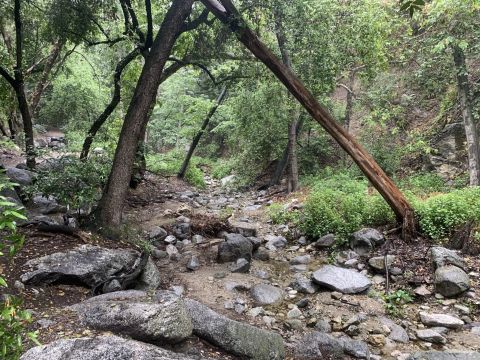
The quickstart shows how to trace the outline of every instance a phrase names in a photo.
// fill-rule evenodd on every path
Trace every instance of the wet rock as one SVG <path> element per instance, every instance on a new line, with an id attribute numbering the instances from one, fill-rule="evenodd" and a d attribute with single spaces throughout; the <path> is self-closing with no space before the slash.
<path id="1" fill-rule="evenodd" d="M 199 269 L 200 267 L 200 262 L 197 256 L 192 256 L 186 266 L 188 270 L 195 271 Z"/>
<path id="2" fill-rule="evenodd" d="M 21 281 L 26 284 L 33 285 L 60 283 L 64 283 L 71 284 L 73 281 L 90 287 L 94 287 L 111 277 L 126 269 L 131 269 L 139 258 L 139 253 L 133 250 L 119 249 L 109 249 L 88 245 L 83 245 L 66 252 L 60 252 L 30 260 L 24 265 L 32 270 L 21 275 Z M 141 284 L 142 288 L 146 285 L 155 289 L 158 285 L 158 277 L 153 284 Z"/>
<path id="3" fill-rule="evenodd" d="M 468 276 L 463 270 L 455 266 L 449 265 L 438 268 L 435 272 L 434 281 L 435 286 L 435 290 L 442 295 L 446 297 L 451 297 L 459 295 L 466 291 L 470 288 L 470 281 Z"/>
<path id="4" fill-rule="evenodd" d="M 418 352 L 411 355 L 407 360 L 480 360 L 480 353 L 471 351 L 456 351 L 446 350 L 444 351 L 434 351 Z"/>
<path id="5" fill-rule="evenodd" d="M 111 335 L 92 338 L 82 338 L 63 340 L 58 340 L 47 345 L 38 346 L 31 349 L 21 356 L 21 360 L 90 360 L 104 360 L 108 359 L 123 360 L 195 360 L 200 359 L 197 357 L 193 358 L 182 354 L 178 354 L 152 345 Z"/>
<path id="6" fill-rule="evenodd" d="M 250 262 L 243 258 L 241 258 L 237 260 L 235 264 L 234 264 L 230 267 L 230 271 L 233 273 L 248 273 L 250 269 Z"/>
<path id="7" fill-rule="evenodd" d="M 251 291 L 251 295 L 257 305 L 270 305 L 278 303 L 282 301 L 283 297 L 283 291 L 280 289 L 271 285 L 265 284 L 259 284 L 254 286 Z"/>
<path id="8" fill-rule="evenodd" d="M 385 257 L 383 256 L 376 256 L 378 257 L 374 257 L 370 258 L 368 262 L 371 268 L 372 268 L 376 271 L 385 273 Z M 387 266 L 389 270 L 394 262 L 395 262 L 396 258 L 394 255 L 387 255 L 386 260 Z"/>
<path id="9" fill-rule="evenodd" d="M 194 300 L 187 299 L 186 304 L 193 322 L 194 334 L 233 354 L 247 358 L 259 360 L 279 360 L 285 358 L 285 351 L 283 341 L 280 335 L 242 323 L 229 319 L 215 312 L 206 306 Z"/>
<path id="10" fill-rule="evenodd" d="M 319 290 L 319 286 L 316 284 L 310 279 L 309 279 L 302 275 L 296 275 L 294 279 L 290 285 L 291 287 L 301 293 L 308 294 L 313 294 Z"/>
<path id="11" fill-rule="evenodd" d="M 312 280 L 318 285 L 344 293 L 351 294 L 362 292 L 369 288 L 371 284 L 367 277 L 353 270 L 338 267 L 331 265 L 326 265 L 313 273 Z"/>
<path id="12" fill-rule="evenodd" d="M 438 268 L 449 265 L 453 265 L 461 268 L 466 270 L 466 265 L 464 260 L 456 251 L 452 250 L 442 247 L 434 247 L 430 250 L 430 254 L 432 258 L 435 268 Z"/>
<path id="13" fill-rule="evenodd" d="M 290 259 L 290 264 L 293 265 L 305 265 L 310 263 L 311 261 L 311 256 L 309 255 L 302 255 L 296 257 L 291 260 Z"/>
<path id="14" fill-rule="evenodd" d="M 364 255 L 368 253 L 375 247 L 380 245 L 384 243 L 385 239 L 383 234 L 379 231 L 375 229 L 371 228 L 364 228 L 352 234 L 352 240 L 350 241 L 350 245 L 353 250 L 360 255 Z"/>
<path id="15" fill-rule="evenodd" d="M 420 312 L 420 317 L 421 321 L 424 325 L 431 326 L 437 326 L 449 328 L 454 329 L 458 329 L 465 325 L 463 321 L 453 316 L 445 314 L 432 313 Z"/>
<path id="16" fill-rule="evenodd" d="M 12 182 L 17 184 L 21 186 L 26 186 L 31 185 L 33 181 L 33 177 L 34 173 L 28 170 L 25 170 L 11 167 L 6 169 L 6 175 L 11 181 Z"/>
<path id="17" fill-rule="evenodd" d="M 439 344 L 445 344 L 446 340 L 442 335 L 435 331 L 431 329 L 421 329 L 416 331 L 416 335 L 418 339 L 429 342 Z"/>
<path id="18" fill-rule="evenodd" d="M 192 334 L 192 323 L 186 308 L 182 300 L 171 292 L 164 291 L 156 293 L 154 299 L 141 301 L 135 300 L 100 300 L 80 303 L 70 308 L 77 312 L 82 323 L 93 329 L 103 331 L 111 331 L 117 334 L 127 335 L 137 340 L 149 342 L 156 342 L 177 343 L 182 341 Z"/>
<path id="19" fill-rule="evenodd" d="M 250 262 L 252 256 L 253 246 L 251 242 L 246 238 L 242 235 L 238 234 L 227 234 L 225 237 L 225 242 L 220 243 L 218 250 L 218 260 L 220 263 L 231 262 L 237 261 L 238 259 L 243 258 Z"/>
<path id="20" fill-rule="evenodd" d="M 336 240 L 334 234 L 328 234 L 319 238 L 313 245 L 315 248 L 320 249 L 325 249 L 330 247 L 334 245 Z"/>
<path id="21" fill-rule="evenodd" d="M 368 347 L 364 342 L 353 340 L 346 338 L 336 338 L 326 333 L 314 332 L 306 334 L 297 344 L 295 348 L 295 359 L 304 360 L 330 359 L 335 360 L 342 360 L 349 356 L 361 359 L 367 359 L 370 357 Z"/>

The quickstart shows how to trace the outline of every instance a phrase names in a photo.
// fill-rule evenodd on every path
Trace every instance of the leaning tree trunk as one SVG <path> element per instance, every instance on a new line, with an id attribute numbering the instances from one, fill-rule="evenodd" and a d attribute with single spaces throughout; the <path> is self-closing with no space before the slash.
<path id="1" fill-rule="evenodd" d="M 297 99 L 317 122 L 328 132 L 353 159 L 365 175 L 388 203 L 396 215 L 398 221 L 402 223 L 404 239 L 408 241 L 415 232 L 415 221 L 413 209 L 401 192 L 366 150 L 350 135 L 335 120 L 318 102 L 293 72 L 288 69 L 260 40 L 244 21 L 238 11 L 230 0 L 201 0 L 209 9 L 236 34 L 237 38 L 259 59 L 266 65 Z"/>
<path id="2" fill-rule="evenodd" d="M 184 161 L 177 175 L 178 178 L 183 179 L 187 170 L 189 163 L 198 144 L 209 123 L 210 120 L 213 116 L 219 107 L 222 103 L 226 95 L 227 89 L 225 85 L 221 91 L 215 102 L 214 106 L 212 107 L 204 120 L 200 130 L 194 138 Z"/>
<path id="3" fill-rule="evenodd" d="M 453 54 L 457 75 L 457 79 L 458 95 L 460 100 L 467 142 L 469 170 L 470 186 L 476 186 L 480 185 L 480 158 L 479 137 L 477 128 L 473 117 L 472 106 L 470 99 L 470 90 L 467 67 L 463 50 L 458 46 L 453 46 Z"/>
<path id="4" fill-rule="evenodd" d="M 117 226 L 121 223 L 123 206 L 129 186 L 139 135 L 145 123 L 148 119 L 148 113 L 155 99 L 163 70 L 166 62 L 185 21 L 191 11 L 193 0 L 174 0 L 168 11 L 147 57 L 126 115 L 119 139 L 109 179 L 100 202 L 98 211 L 100 224 L 110 228 Z"/>

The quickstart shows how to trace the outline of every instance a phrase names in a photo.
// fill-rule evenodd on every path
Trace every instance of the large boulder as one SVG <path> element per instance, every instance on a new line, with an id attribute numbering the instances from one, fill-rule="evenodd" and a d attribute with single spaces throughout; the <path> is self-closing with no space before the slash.
<path id="1" fill-rule="evenodd" d="M 255 302 L 258 306 L 275 304 L 281 302 L 283 298 L 283 291 L 280 289 L 271 285 L 265 284 L 259 284 L 254 286 L 251 290 L 251 295 Z"/>
<path id="2" fill-rule="evenodd" d="M 434 278 L 435 290 L 442 295 L 446 297 L 453 297 L 461 294 L 466 291 L 470 288 L 470 282 L 468 274 L 463 270 L 456 266 L 450 265 L 438 268 L 435 272 Z"/>
<path id="3" fill-rule="evenodd" d="M 182 341 L 192 334 L 192 323 L 183 301 L 177 296 L 170 292 L 161 291 L 156 293 L 152 299 L 147 297 L 139 299 L 133 296 L 128 300 L 120 293 L 121 300 L 115 299 L 115 293 L 107 300 L 87 301 L 70 307 L 77 312 L 82 323 L 91 328 L 102 331 L 110 331 L 117 334 L 126 335 L 141 341 L 160 343 L 177 343 Z"/>
<path id="4" fill-rule="evenodd" d="M 88 245 L 83 245 L 69 251 L 55 253 L 34 259 L 28 261 L 25 265 L 30 270 L 21 276 L 21 281 L 27 284 L 37 285 L 41 284 L 64 283 L 69 284 L 73 282 L 82 284 L 88 287 L 94 287 L 112 277 L 120 274 L 133 268 L 139 259 L 139 254 L 137 251 L 125 249 L 108 249 L 100 247 Z M 156 289 L 160 282 L 160 275 L 155 265 L 151 262 L 146 267 L 140 276 L 137 284 L 140 289 Z"/>
<path id="5" fill-rule="evenodd" d="M 7 176 L 12 182 L 17 184 L 21 186 L 26 186 L 31 185 L 33 181 L 33 177 L 34 173 L 28 170 L 21 169 L 17 168 L 7 168 L 6 170 L 6 174 Z"/>
<path id="6" fill-rule="evenodd" d="M 206 306 L 194 300 L 186 299 L 185 302 L 193 322 L 193 332 L 198 336 L 218 346 L 228 352 L 243 358 L 258 360 L 279 360 L 285 358 L 285 352 L 283 340 L 281 336 L 275 333 L 254 327 L 245 323 L 237 322 L 215 312 Z"/>
<path id="7" fill-rule="evenodd" d="M 242 235 L 233 233 L 225 235 L 225 241 L 221 243 L 218 248 L 218 260 L 220 263 L 231 262 L 237 261 L 238 259 L 243 258 L 250 262 L 252 257 L 253 247 L 252 242 Z"/>
<path id="8" fill-rule="evenodd" d="M 326 333 L 314 332 L 310 332 L 305 335 L 295 347 L 295 359 L 304 360 L 315 360 L 319 359 L 340 360 L 348 359 L 350 357 L 361 359 L 369 359 L 370 355 L 368 347 L 366 343 L 348 338 L 336 338 Z"/>
<path id="9" fill-rule="evenodd" d="M 373 248 L 380 245 L 384 243 L 385 241 L 384 235 L 379 231 L 375 229 L 371 228 L 364 228 L 352 234 L 352 238 L 350 242 L 350 245 L 353 250 L 360 255 L 365 255 L 369 253 Z"/>
<path id="10" fill-rule="evenodd" d="M 199 360 L 198 356 L 194 358 L 182 354 L 178 354 L 152 345 L 132 340 L 125 339 L 115 336 L 110 335 L 91 338 L 83 338 L 59 340 L 47 345 L 38 346 L 29 350 L 21 356 L 20 360 L 114 360 Z"/>
<path id="11" fill-rule="evenodd" d="M 312 281 L 321 286 L 344 293 L 349 294 L 359 293 L 364 291 L 370 287 L 371 283 L 367 277 L 354 270 L 346 269 L 331 265 L 327 265 L 312 273 Z"/>
<path id="12" fill-rule="evenodd" d="M 299 292 L 305 294 L 312 294 L 316 293 L 319 289 L 319 286 L 316 284 L 311 280 L 300 274 L 297 274 L 294 278 L 294 280 L 290 283 L 290 287 Z"/>
<path id="13" fill-rule="evenodd" d="M 456 251 L 452 250 L 442 247 L 434 247 L 430 250 L 430 254 L 432 258 L 435 268 L 438 268 L 449 265 L 453 265 L 461 268 L 466 270 L 466 265 L 464 260 Z"/>
<path id="14" fill-rule="evenodd" d="M 480 360 L 480 352 L 466 351 L 444 350 L 446 351 L 435 351 L 417 352 L 411 355 L 407 360 Z"/>

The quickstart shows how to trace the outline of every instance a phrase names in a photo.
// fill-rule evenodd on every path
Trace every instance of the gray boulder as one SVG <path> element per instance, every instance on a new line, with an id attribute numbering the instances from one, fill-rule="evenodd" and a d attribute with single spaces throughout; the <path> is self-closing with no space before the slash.
<path id="1" fill-rule="evenodd" d="M 352 238 L 350 242 L 351 248 L 360 255 L 364 255 L 368 253 L 375 247 L 380 245 L 384 243 L 385 241 L 384 235 L 379 231 L 375 229 L 371 228 L 364 228 L 352 234 Z"/>
<path id="2" fill-rule="evenodd" d="M 231 262 L 237 261 L 238 259 L 243 258 L 250 262 L 252 256 L 253 246 L 251 242 L 246 238 L 242 235 L 233 233 L 225 235 L 225 242 L 221 243 L 218 248 L 218 260 L 220 263 Z"/>
<path id="3" fill-rule="evenodd" d="M 110 300 L 99 300 L 80 303 L 70 308 L 77 312 L 82 323 L 91 328 L 102 331 L 110 331 L 118 334 L 130 336 L 134 339 L 148 342 L 177 343 L 182 341 L 192 334 L 192 324 L 186 308 L 182 300 L 171 292 L 162 291 L 156 293 L 154 298 L 130 299 L 116 300 L 113 295 Z"/>
<path id="4" fill-rule="evenodd" d="M 233 273 L 248 273 L 251 265 L 250 262 L 243 258 L 241 258 L 237 260 L 235 264 L 234 264 L 230 267 L 230 271 Z"/>
<path id="5" fill-rule="evenodd" d="M 228 352 L 243 358 L 258 360 L 279 360 L 285 358 L 285 353 L 283 340 L 281 336 L 275 333 L 254 327 L 250 325 L 232 320 L 215 312 L 206 306 L 194 300 L 186 299 L 185 302 L 193 323 L 193 332 L 198 336 L 218 346 Z"/>
<path id="6" fill-rule="evenodd" d="M 158 241 L 162 241 L 166 238 L 168 234 L 166 230 L 159 226 L 155 226 L 150 232 L 149 235 L 149 239 L 154 243 Z"/>
<path id="7" fill-rule="evenodd" d="M 251 290 L 251 295 L 255 302 L 258 306 L 275 304 L 281 302 L 283 298 L 283 291 L 280 289 L 271 285 L 265 284 L 259 284 L 254 286 Z"/>
<path id="8" fill-rule="evenodd" d="M 306 334 L 295 347 L 295 359 L 304 360 L 331 359 L 329 360 L 343 360 L 351 357 L 361 359 L 370 359 L 370 354 L 367 344 L 361 341 L 353 340 L 345 337 L 343 338 L 336 338 L 326 333 L 314 332 Z"/>
<path id="9" fill-rule="evenodd" d="M 336 241 L 335 236 L 334 234 L 328 234 L 319 238 L 313 245 L 316 248 L 321 249 L 325 249 L 330 247 L 334 245 Z"/>
<path id="10" fill-rule="evenodd" d="M 37 285 L 59 283 L 63 282 L 69 284 L 73 281 L 89 287 L 94 287 L 111 277 L 119 274 L 127 269 L 131 269 L 139 259 L 139 254 L 137 251 L 124 249 L 109 249 L 88 245 L 82 245 L 70 251 L 55 253 L 34 259 L 28 261 L 25 266 L 31 270 L 21 275 L 21 281 L 26 284 Z M 160 276 L 153 262 L 150 262 L 139 277 L 138 286 L 142 289 L 148 288 L 156 289 L 160 281 Z"/>
<path id="11" fill-rule="evenodd" d="M 468 274 L 460 268 L 452 265 L 449 265 L 438 268 L 435 272 L 434 281 L 435 287 L 435 291 L 446 297 L 453 297 L 461 294 L 466 291 L 470 288 L 470 282 Z"/>
<path id="12" fill-rule="evenodd" d="M 349 294 L 359 293 L 364 291 L 370 287 L 371 283 L 367 277 L 354 270 L 346 269 L 331 265 L 327 265 L 312 273 L 312 280 L 318 285 L 344 293 Z"/>
<path id="13" fill-rule="evenodd" d="M 433 327 L 442 327 L 454 329 L 458 329 L 465 325 L 463 321 L 451 315 L 444 314 L 432 313 L 420 312 L 420 316 L 421 322 L 425 325 Z"/>
<path id="14" fill-rule="evenodd" d="M 31 207 L 33 211 L 39 213 L 43 215 L 47 215 L 61 212 L 65 212 L 67 210 L 65 206 L 58 204 L 57 200 L 52 197 L 45 197 L 41 195 L 37 195 L 33 197 Z"/>
<path id="15" fill-rule="evenodd" d="M 438 268 L 449 265 L 453 265 L 461 268 L 466 270 L 466 265 L 464 260 L 456 251 L 452 250 L 442 247 L 434 247 L 430 250 L 430 254 L 432 258 L 435 268 Z"/>
<path id="16" fill-rule="evenodd" d="M 434 343 L 440 344 L 444 344 L 446 343 L 446 339 L 440 334 L 436 331 L 432 329 L 420 329 L 416 331 L 416 335 L 418 339 L 429 342 Z"/>
<path id="17" fill-rule="evenodd" d="M 59 340 L 47 345 L 38 346 L 31 349 L 21 356 L 20 360 L 114 360 L 194 360 L 194 358 L 182 354 L 178 354 L 155 346 L 132 340 L 125 339 L 115 336 L 99 336 L 101 337 Z M 200 359 L 195 356 L 195 360 Z"/>
<path id="18" fill-rule="evenodd" d="M 33 181 L 33 177 L 34 173 L 28 170 L 21 169 L 17 168 L 7 168 L 6 170 L 6 174 L 7 176 L 12 182 L 17 184 L 21 186 L 26 186 L 31 185 Z"/>
<path id="19" fill-rule="evenodd" d="M 407 360 L 480 360 L 480 352 L 466 351 L 456 351 L 446 350 L 444 351 L 434 351 L 418 352 L 411 355 Z"/>
<path id="20" fill-rule="evenodd" d="M 284 248 L 287 245 L 288 241 L 282 236 L 271 235 L 267 235 L 263 238 L 266 242 L 265 246 L 268 250 L 275 251 L 278 249 Z"/>

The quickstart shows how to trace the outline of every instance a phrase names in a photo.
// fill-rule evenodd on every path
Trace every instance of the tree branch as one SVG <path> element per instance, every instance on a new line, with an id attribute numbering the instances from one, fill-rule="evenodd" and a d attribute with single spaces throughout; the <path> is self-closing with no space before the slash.
<path id="1" fill-rule="evenodd" d="M 2 75 L 9 84 L 14 88 L 16 88 L 16 82 L 15 80 L 8 72 L 4 67 L 0 66 L 0 75 Z"/>
<path id="2" fill-rule="evenodd" d="M 153 42 L 153 23 L 151 5 L 151 0 L 145 0 L 146 13 L 147 19 L 147 33 L 145 43 L 145 48 L 149 49 L 152 46 Z"/>
<path id="3" fill-rule="evenodd" d="M 193 30 L 197 28 L 202 24 L 209 24 L 208 20 L 208 16 L 210 12 L 208 9 L 204 9 L 204 11 L 195 19 L 186 23 L 183 27 L 181 31 L 181 33 L 187 32 Z M 217 18 L 214 18 L 211 23 L 213 23 L 213 21 Z"/>
<path id="4" fill-rule="evenodd" d="M 176 62 L 183 65 L 184 66 L 189 66 L 187 65 L 195 66 L 201 69 L 205 72 L 215 85 L 217 84 L 216 80 L 212 73 L 210 72 L 206 66 L 198 62 L 185 59 L 181 60 L 173 57 L 169 57 L 168 60 L 171 61 Z"/>

